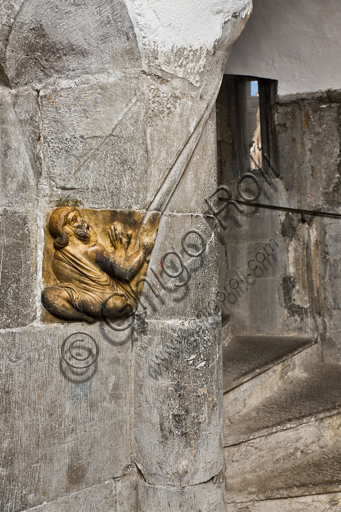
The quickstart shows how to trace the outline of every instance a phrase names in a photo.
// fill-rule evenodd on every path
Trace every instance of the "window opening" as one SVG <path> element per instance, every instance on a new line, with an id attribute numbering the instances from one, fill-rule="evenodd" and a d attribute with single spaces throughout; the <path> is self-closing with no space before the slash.
<path id="1" fill-rule="evenodd" d="M 274 114 L 277 91 L 277 81 L 254 77 L 225 75 L 217 101 L 218 162 L 219 166 L 219 184 L 226 184 L 240 178 L 243 174 L 251 172 L 255 174 L 260 181 L 264 180 L 258 168 L 268 168 L 271 164 L 276 170 L 277 166 L 277 157 Z"/>

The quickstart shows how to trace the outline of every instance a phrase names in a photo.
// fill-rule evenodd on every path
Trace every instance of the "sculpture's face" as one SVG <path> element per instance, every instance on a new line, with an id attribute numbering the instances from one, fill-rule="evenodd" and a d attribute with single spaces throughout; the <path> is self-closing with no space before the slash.
<path id="1" fill-rule="evenodd" d="M 91 236 L 90 231 L 90 227 L 88 223 L 82 218 L 78 210 L 73 210 L 75 211 L 70 212 L 67 218 L 67 224 L 73 231 L 76 237 L 80 240 L 84 242 L 90 241 Z"/>

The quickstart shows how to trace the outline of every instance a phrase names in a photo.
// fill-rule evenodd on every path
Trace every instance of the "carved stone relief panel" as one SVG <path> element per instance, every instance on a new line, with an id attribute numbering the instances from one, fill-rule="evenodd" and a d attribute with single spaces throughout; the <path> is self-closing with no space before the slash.
<path id="1" fill-rule="evenodd" d="M 100 318 L 116 318 L 129 316 L 134 313 L 147 271 L 149 259 L 156 238 L 160 217 L 158 212 L 150 213 L 146 217 L 143 212 L 131 211 L 93 210 L 81 210 L 73 206 L 61 206 L 48 215 L 45 231 L 45 242 L 43 264 L 43 274 L 44 288 L 42 292 L 42 302 L 45 309 L 42 316 L 44 321 L 53 322 L 60 320 L 96 322 Z"/>

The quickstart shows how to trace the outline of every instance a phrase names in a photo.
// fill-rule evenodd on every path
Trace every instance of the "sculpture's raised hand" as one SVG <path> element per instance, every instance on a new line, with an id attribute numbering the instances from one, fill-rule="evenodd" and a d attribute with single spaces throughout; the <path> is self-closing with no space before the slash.
<path id="1" fill-rule="evenodd" d="M 125 231 L 123 226 L 120 222 L 115 222 L 110 228 L 108 234 L 111 244 L 114 248 L 116 252 L 120 254 L 124 253 L 125 254 L 130 244 L 132 236 L 132 231 Z"/>

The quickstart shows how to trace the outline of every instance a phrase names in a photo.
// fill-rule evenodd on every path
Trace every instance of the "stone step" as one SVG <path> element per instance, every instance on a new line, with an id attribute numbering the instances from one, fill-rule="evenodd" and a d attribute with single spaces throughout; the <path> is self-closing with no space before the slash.
<path id="1" fill-rule="evenodd" d="M 318 362 L 320 357 L 320 349 L 319 345 L 315 344 L 299 352 L 292 353 L 283 360 L 275 364 L 271 368 L 236 387 L 224 394 L 224 431 L 225 445 L 232 444 L 248 439 L 248 437 L 243 437 L 243 431 L 239 426 L 242 420 L 245 424 L 245 415 L 248 426 L 248 411 L 253 411 L 256 407 L 272 397 L 278 391 L 290 380 L 305 373 L 306 369 Z"/>
<path id="2" fill-rule="evenodd" d="M 341 424 L 341 414 L 338 412 L 332 415 L 311 421 L 298 426 L 253 439 L 237 445 L 225 447 L 227 506 L 227 512 L 241 511 L 268 512 L 282 511 L 335 510 L 322 507 L 319 509 L 310 505 L 307 499 L 306 508 L 279 508 L 280 502 L 275 502 L 274 508 L 262 506 L 266 501 L 256 506 L 255 502 L 263 500 L 274 500 L 339 492 L 341 487 L 341 444 L 340 440 Z M 311 391 L 302 393 L 299 400 L 303 409 L 307 408 L 303 401 L 307 400 L 307 406 L 312 407 L 317 388 L 317 383 L 312 383 Z M 322 402 L 324 396 L 328 399 L 328 394 L 331 390 L 331 380 L 335 385 L 339 385 L 340 380 L 336 381 L 334 369 L 330 368 L 332 376 L 329 382 L 325 386 L 320 379 L 321 388 L 318 394 Z M 298 396 L 290 394 L 291 400 L 297 400 Z M 324 376 L 329 380 L 327 372 Z M 250 502 L 254 504 L 249 507 Z"/>
<path id="3" fill-rule="evenodd" d="M 291 498 L 278 499 L 272 500 L 246 502 L 240 503 L 231 503 L 227 505 L 226 512 L 341 512 L 341 493 L 328 493 L 330 494 L 302 496 Z"/>
<path id="4" fill-rule="evenodd" d="M 247 406 L 234 415 L 226 413 L 224 418 L 225 428 L 225 435 L 224 444 L 228 446 L 241 443 L 248 440 L 290 428 L 336 412 L 341 408 L 341 365 L 336 364 L 314 363 L 307 367 L 299 368 L 299 371 L 289 372 L 280 382 L 278 386 L 268 389 L 268 395 L 258 402 L 254 403 L 250 399 Z M 224 396 L 227 411 L 229 398 L 228 394 Z"/>
<path id="5" fill-rule="evenodd" d="M 314 344 L 315 340 L 311 338 L 303 337 L 286 337 L 255 336 L 251 337 L 234 337 L 223 344 L 223 379 L 224 393 L 236 387 L 273 367 Z"/>

